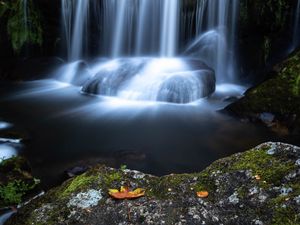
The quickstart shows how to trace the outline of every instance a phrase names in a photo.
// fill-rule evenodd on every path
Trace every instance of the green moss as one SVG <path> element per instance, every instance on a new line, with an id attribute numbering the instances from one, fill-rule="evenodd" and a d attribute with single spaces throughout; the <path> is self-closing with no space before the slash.
<path id="1" fill-rule="evenodd" d="M 300 115 L 300 51 L 291 56 L 289 59 L 277 66 L 276 70 L 278 71 L 277 75 L 261 84 L 259 86 L 249 90 L 246 94 L 246 96 L 238 102 L 228 107 L 232 111 L 238 114 L 247 115 L 245 116 L 255 113 L 269 112 L 275 114 L 279 118 L 283 118 L 289 115 Z"/>
<path id="2" fill-rule="evenodd" d="M 275 157 L 268 155 L 264 149 L 254 150 L 246 152 L 242 154 L 239 160 L 233 164 L 229 170 L 252 170 L 253 174 L 261 176 L 262 180 L 274 185 L 280 184 L 281 180 L 288 172 L 293 170 L 295 167 L 294 163 L 284 161 L 284 159 L 280 159 L 279 157 Z"/>
<path id="3" fill-rule="evenodd" d="M 63 191 L 60 195 L 60 197 L 66 197 L 73 193 L 75 193 L 79 191 L 80 190 L 82 190 L 90 185 L 97 177 L 93 176 L 88 176 L 85 174 L 78 176 L 71 180 L 69 184 L 68 182 L 67 184 Z"/>
<path id="4" fill-rule="evenodd" d="M 0 174 L 4 174 L 6 176 L 0 176 L 0 208 L 19 204 L 23 201 L 25 196 L 35 190 L 40 182 L 40 180 L 33 178 L 30 172 L 30 168 L 26 160 L 19 156 L 4 160 L 0 163 Z"/>
<path id="5" fill-rule="evenodd" d="M 204 171 L 199 174 L 197 183 L 196 184 L 193 188 L 196 192 L 203 191 L 208 191 L 210 193 L 214 193 L 216 188 L 213 178 L 212 180 L 210 177 L 212 171 Z"/>
<path id="6" fill-rule="evenodd" d="M 118 170 L 117 172 L 107 173 L 103 175 L 103 180 L 106 186 L 110 186 L 111 185 L 115 182 L 121 181 L 122 177 L 122 175 Z"/>
<path id="7" fill-rule="evenodd" d="M 21 203 L 25 194 L 34 189 L 39 182 L 31 184 L 31 185 L 20 180 L 16 180 L 16 181 L 9 182 L 8 184 L 4 185 L 0 185 L 0 196 L 1 202 L 0 207 L 15 205 L 17 205 Z"/>
<path id="8" fill-rule="evenodd" d="M 300 218 L 296 211 L 293 208 L 289 207 L 277 207 L 275 210 L 274 215 L 272 221 L 272 225 L 299 225 L 300 223 Z"/>
<path id="9" fill-rule="evenodd" d="M 237 189 L 238 197 L 242 199 L 246 198 L 248 194 L 248 189 L 247 188 L 242 186 L 243 187 L 240 187 Z"/>

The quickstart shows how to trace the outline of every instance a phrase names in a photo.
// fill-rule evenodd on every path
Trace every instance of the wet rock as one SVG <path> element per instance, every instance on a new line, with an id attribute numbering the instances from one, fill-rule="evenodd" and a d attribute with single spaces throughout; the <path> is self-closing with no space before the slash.
<path id="1" fill-rule="evenodd" d="M 110 96 L 116 96 L 128 99 L 167 102 L 182 104 L 192 102 L 204 97 L 211 95 L 215 90 L 216 80 L 214 71 L 201 61 L 187 58 L 175 59 L 141 58 L 124 58 L 109 61 L 100 65 L 96 74 L 85 82 L 82 88 L 82 93 Z M 142 89 L 128 89 L 126 88 L 134 82 L 136 86 L 142 86 Z"/>
<path id="2" fill-rule="evenodd" d="M 122 85 L 138 73 L 141 68 L 145 65 L 145 59 L 140 59 L 138 62 L 134 59 L 116 59 L 103 64 L 103 65 L 96 74 L 96 75 L 89 79 L 85 82 L 82 88 L 82 92 L 90 94 L 102 95 L 111 96 L 116 96 L 119 89 Z"/>
<path id="3" fill-rule="evenodd" d="M 76 166 L 74 167 L 70 169 L 69 169 L 65 172 L 69 178 L 71 178 L 78 175 L 82 174 L 88 170 L 88 167 L 86 166 Z"/>
<path id="4" fill-rule="evenodd" d="M 261 113 L 259 116 L 260 120 L 266 124 L 269 125 L 271 125 L 275 118 L 275 115 L 271 114 L 273 113 L 269 113 L 263 112 L 265 113 Z"/>
<path id="5" fill-rule="evenodd" d="M 52 224 L 89 224 L 93 225 L 116 224 L 204 224 L 210 225 L 219 224 L 229 225 L 234 224 L 248 225 L 253 224 L 288 224 L 292 221 L 295 225 L 300 223 L 299 218 L 300 209 L 299 205 L 300 177 L 296 176 L 292 179 L 284 179 L 287 175 L 292 173 L 299 167 L 296 163 L 300 156 L 300 147 L 279 143 L 264 143 L 251 150 L 228 157 L 217 161 L 200 173 L 188 174 L 173 174 L 162 177 L 157 177 L 127 169 L 115 169 L 99 165 L 86 172 L 67 181 L 60 186 L 51 190 L 46 194 L 20 209 L 7 223 L 7 225 Z M 123 185 L 128 186 L 133 189 L 139 187 L 146 189 L 146 196 L 130 201 L 113 200 L 108 194 L 108 188 L 118 188 Z M 196 191 L 209 191 L 209 195 L 206 199 L 197 197 Z M 267 154 L 271 150 L 273 154 Z"/>
<path id="6" fill-rule="evenodd" d="M 157 101 L 169 102 L 174 103 L 187 103 L 195 101 L 201 98 L 206 97 L 212 94 L 215 90 L 216 81 L 214 73 L 212 70 L 201 70 L 195 71 L 183 72 L 176 74 L 165 81 L 161 86 L 157 97 Z"/>

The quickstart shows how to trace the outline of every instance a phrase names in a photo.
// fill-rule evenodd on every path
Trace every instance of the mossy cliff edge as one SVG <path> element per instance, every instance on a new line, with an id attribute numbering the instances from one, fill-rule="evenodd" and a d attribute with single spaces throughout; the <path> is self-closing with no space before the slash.
<path id="1" fill-rule="evenodd" d="M 97 166 L 83 174 L 67 181 L 60 186 L 51 190 L 43 196 L 33 201 L 19 210 L 6 224 L 10 225 L 77 224 L 103 225 L 110 224 L 225 224 L 268 224 L 277 225 L 288 224 L 292 225 L 300 224 L 300 147 L 279 143 L 265 143 L 251 150 L 228 157 L 217 161 L 200 173 L 172 175 L 157 177 L 126 169 L 114 169 L 103 166 Z M 108 188 L 118 188 L 123 185 L 133 188 L 141 187 L 146 189 L 146 195 L 136 200 L 114 200 L 108 194 Z M 195 193 L 199 191 L 208 191 L 210 195 L 206 198 L 199 198 Z"/>
<path id="2" fill-rule="evenodd" d="M 247 91 L 244 97 L 235 103 L 227 107 L 226 110 L 238 116 L 249 118 L 252 120 L 260 117 L 261 113 L 269 113 L 274 114 L 275 118 L 273 120 L 281 123 L 282 125 L 287 127 L 291 134 L 300 135 L 300 60 L 300 50 L 290 55 L 286 60 L 274 67 L 272 77 L 259 85 Z"/>

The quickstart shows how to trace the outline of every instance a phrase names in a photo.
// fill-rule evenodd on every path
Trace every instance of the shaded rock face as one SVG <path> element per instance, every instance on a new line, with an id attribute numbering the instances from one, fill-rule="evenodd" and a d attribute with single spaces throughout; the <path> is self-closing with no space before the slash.
<path id="1" fill-rule="evenodd" d="M 288 59 L 274 67 L 274 77 L 247 91 L 244 98 L 227 107 L 226 110 L 240 117 L 247 118 L 253 121 L 261 121 L 265 123 L 276 131 L 277 130 L 282 131 L 285 127 L 288 131 L 284 133 L 300 136 L 299 130 L 300 124 L 300 50 L 291 55 Z M 265 121 L 265 115 L 269 115 L 272 114 L 272 121 Z"/>
<path id="2" fill-rule="evenodd" d="M 239 224 L 243 225 L 252 224 L 300 224 L 300 148 L 291 145 L 280 143 L 265 143 L 249 151 L 242 153 L 217 161 L 200 173 L 175 175 L 170 175 L 162 177 L 157 177 L 130 170 L 119 170 L 101 166 L 96 167 L 86 173 L 69 180 L 59 187 L 52 189 L 45 195 L 25 206 L 5 224 L 9 225 L 24 224 L 98 224 L 193 224 Z M 107 188 L 118 188 L 122 185 L 128 186 L 133 189 L 139 187 L 146 188 L 146 195 L 136 200 L 117 201 L 109 197 Z M 197 198 L 196 191 L 209 191 L 209 196 L 205 198 Z"/>

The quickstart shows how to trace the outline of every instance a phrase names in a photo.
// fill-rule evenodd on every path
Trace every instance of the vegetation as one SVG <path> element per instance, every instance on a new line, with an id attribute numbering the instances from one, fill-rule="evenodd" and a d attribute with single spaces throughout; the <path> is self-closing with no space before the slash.
<path id="1" fill-rule="evenodd" d="M 36 44 L 41 45 L 43 40 L 42 37 L 42 29 L 40 16 L 39 11 L 35 8 L 32 0 L 27 0 L 27 11 L 24 7 L 24 0 L 0 0 L 0 17 L 4 22 L 6 20 L 7 32 L 11 41 L 12 46 L 15 52 L 19 53 L 23 47 L 27 44 Z"/>
<path id="2" fill-rule="evenodd" d="M 21 157 L 13 157 L 13 158 L 2 161 L 0 164 L 0 208 L 5 207 L 16 205 L 20 204 L 24 200 L 25 196 L 36 190 L 40 181 L 32 177 L 30 173 L 30 168 L 27 163 L 25 159 Z M 1 176 L 3 173 L 6 176 Z"/>

